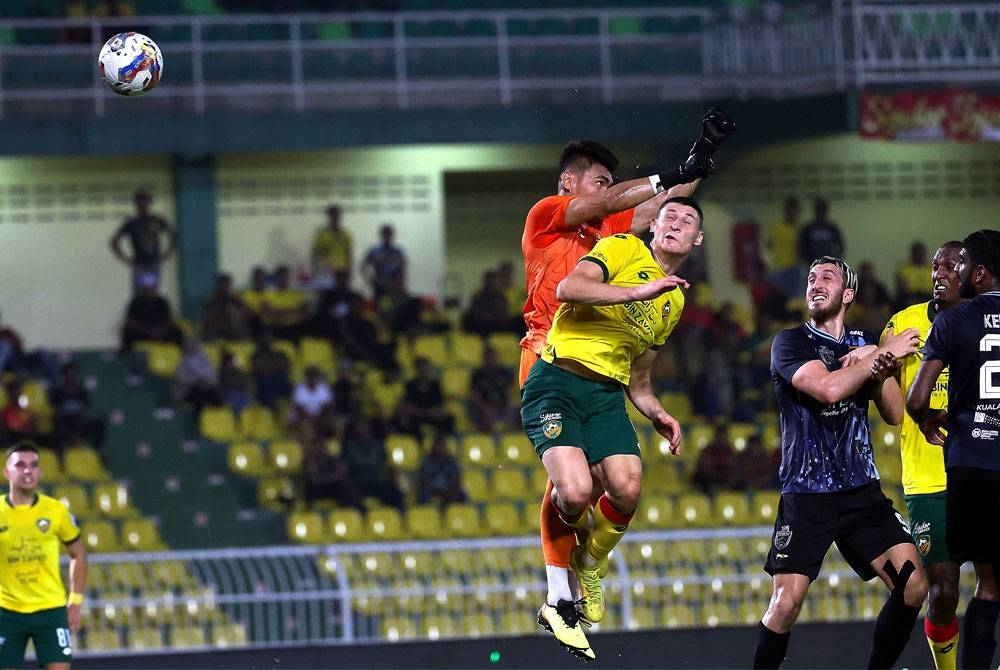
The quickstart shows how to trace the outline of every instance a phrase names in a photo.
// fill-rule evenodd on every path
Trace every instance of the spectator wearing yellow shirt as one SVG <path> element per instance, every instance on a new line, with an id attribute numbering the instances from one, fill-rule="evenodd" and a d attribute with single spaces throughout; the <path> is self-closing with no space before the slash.
<path id="1" fill-rule="evenodd" d="M 801 284 L 797 248 L 800 229 L 800 208 L 798 199 L 792 195 L 785 199 L 782 216 L 769 223 L 765 230 L 765 246 L 771 278 L 784 289 L 787 295 L 797 295 Z"/>
<path id="2" fill-rule="evenodd" d="M 265 292 L 262 307 L 262 316 L 264 324 L 271 328 L 277 339 L 297 340 L 303 333 L 304 328 L 310 316 L 308 297 L 305 292 L 291 287 L 290 278 L 290 271 L 288 266 L 282 265 L 275 270 L 275 286 Z"/>
<path id="3" fill-rule="evenodd" d="M 264 298 L 268 288 L 267 284 L 268 278 L 266 270 L 259 265 L 252 268 L 250 286 L 241 293 L 242 302 L 250 312 L 249 319 L 251 334 L 255 337 L 261 333 L 264 327 L 263 316 Z"/>
<path id="4" fill-rule="evenodd" d="M 914 241 L 911 245 L 909 259 L 898 266 L 896 270 L 896 305 L 909 305 L 923 301 L 926 295 L 929 262 L 927 258 L 927 250 L 922 241 Z"/>
<path id="5" fill-rule="evenodd" d="M 332 205 L 327 208 L 327 225 L 319 230 L 314 239 L 311 252 L 313 276 L 326 275 L 332 276 L 342 271 L 351 271 L 353 266 L 352 247 L 352 240 L 349 232 L 342 227 L 340 206 Z"/>

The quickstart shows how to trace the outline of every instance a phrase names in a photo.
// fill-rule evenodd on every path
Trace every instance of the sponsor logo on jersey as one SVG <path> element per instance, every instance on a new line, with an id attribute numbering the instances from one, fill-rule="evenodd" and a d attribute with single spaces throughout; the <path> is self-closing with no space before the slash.
<path id="1" fill-rule="evenodd" d="M 924 521 L 919 523 L 913 527 L 913 532 L 916 534 L 925 534 L 930 532 L 931 528 L 930 522 Z"/>

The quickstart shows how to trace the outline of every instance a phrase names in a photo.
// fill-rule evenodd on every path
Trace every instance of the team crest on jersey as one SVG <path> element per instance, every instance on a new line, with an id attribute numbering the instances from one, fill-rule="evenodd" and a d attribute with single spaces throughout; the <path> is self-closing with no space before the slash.
<path id="1" fill-rule="evenodd" d="M 668 317 L 671 311 L 671 301 L 665 302 L 661 313 L 661 317 L 665 319 Z"/>
<path id="2" fill-rule="evenodd" d="M 775 549 L 780 550 L 787 548 L 791 540 L 793 534 L 788 525 L 783 525 L 779 530 L 775 532 L 774 541 L 774 545 Z"/>
<path id="3" fill-rule="evenodd" d="M 51 523 L 49 519 L 45 518 L 41 518 L 36 521 L 36 524 L 40 531 L 44 533 L 48 531 L 50 527 Z"/>
<path id="4" fill-rule="evenodd" d="M 931 540 L 930 536 L 926 535 L 921 535 L 917 537 L 916 546 L 919 552 L 923 556 L 927 556 L 931 548 Z"/>
<path id="5" fill-rule="evenodd" d="M 562 433 L 562 422 L 559 420 L 551 420 L 544 423 L 542 427 L 543 434 L 550 439 L 557 437 Z"/>
<path id="6" fill-rule="evenodd" d="M 833 364 L 836 359 L 836 357 L 832 349 L 831 349 L 825 345 L 820 345 L 817 350 L 820 357 L 824 364 L 829 366 Z"/>

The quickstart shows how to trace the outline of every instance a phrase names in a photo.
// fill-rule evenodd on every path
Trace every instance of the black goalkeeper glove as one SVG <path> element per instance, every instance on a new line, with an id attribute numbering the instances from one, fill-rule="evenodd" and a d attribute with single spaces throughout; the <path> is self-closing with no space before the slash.
<path id="1" fill-rule="evenodd" d="M 693 150 L 683 163 L 659 175 L 660 180 L 657 190 L 666 190 L 676 185 L 689 183 L 716 173 L 716 167 L 709 153 Z"/>
<path id="2" fill-rule="evenodd" d="M 710 159 L 720 145 L 736 132 L 736 124 L 730 115 L 724 110 L 717 108 L 711 108 L 702 118 L 702 133 L 691 149 L 691 154 L 698 153 L 706 154 Z"/>

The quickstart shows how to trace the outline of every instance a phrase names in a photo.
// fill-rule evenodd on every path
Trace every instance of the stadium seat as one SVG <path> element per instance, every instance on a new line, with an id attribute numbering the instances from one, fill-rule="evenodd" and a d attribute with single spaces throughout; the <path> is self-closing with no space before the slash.
<path id="1" fill-rule="evenodd" d="M 412 435 L 392 434 L 385 439 L 385 446 L 388 458 L 394 467 L 403 472 L 415 471 L 419 466 L 422 459 L 422 455 L 420 445 Z"/>
<path id="2" fill-rule="evenodd" d="M 357 569 L 361 575 L 375 581 L 392 578 L 395 574 L 397 567 L 396 563 L 393 559 L 393 555 L 389 552 L 368 552 L 357 555 Z"/>
<path id="3" fill-rule="evenodd" d="M 239 416 L 238 422 L 240 435 L 245 438 L 251 440 L 273 440 L 280 436 L 280 431 L 272 411 L 269 407 L 258 405 L 250 405 L 243 410 Z"/>
<path id="4" fill-rule="evenodd" d="M 218 648 L 239 647 L 243 647 L 247 645 L 248 639 L 246 628 L 243 624 L 237 623 L 228 624 L 222 623 L 216 623 L 212 628 L 210 639 L 212 644 Z"/>
<path id="5" fill-rule="evenodd" d="M 711 500 L 706 496 L 694 493 L 687 493 L 678 497 L 676 505 L 678 517 L 682 525 L 689 527 L 702 526 L 711 526 L 716 524 L 716 519 L 712 513 Z"/>
<path id="6" fill-rule="evenodd" d="M 121 642 L 118 629 L 87 629 L 82 637 L 82 647 L 88 651 L 119 651 L 121 648 Z"/>
<path id="7" fill-rule="evenodd" d="M 501 434 L 497 442 L 498 446 L 498 460 L 503 463 L 534 467 L 539 465 L 539 458 L 531 442 L 522 431 L 512 431 Z"/>
<path id="8" fill-rule="evenodd" d="M 134 625 L 127 628 L 126 640 L 127 642 L 125 648 L 140 651 L 158 650 L 164 648 L 164 640 L 161 630 L 157 627 L 152 626 Z"/>
<path id="9" fill-rule="evenodd" d="M 398 567 L 394 575 L 398 583 L 404 588 L 411 586 L 415 581 L 433 576 L 438 566 L 436 557 L 431 551 L 404 550 L 398 554 Z"/>
<path id="10" fill-rule="evenodd" d="M 747 439 L 761 431 L 756 423 L 735 422 L 727 425 L 726 432 L 729 439 L 737 451 L 741 451 L 746 447 Z"/>
<path id="11" fill-rule="evenodd" d="M 446 614 L 435 614 L 422 617 L 421 632 L 427 639 L 434 641 L 439 639 L 455 637 L 464 632 L 459 625 L 455 618 Z"/>
<path id="12" fill-rule="evenodd" d="M 477 507 L 471 504 L 461 503 L 456 503 L 447 506 L 444 511 L 444 524 L 449 534 L 458 537 L 477 537 L 484 533 L 484 528 Z"/>
<path id="13" fill-rule="evenodd" d="M 42 447 L 39 450 L 39 466 L 42 472 L 42 476 L 47 483 L 52 484 L 56 484 L 63 483 L 67 478 L 58 455 L 53 449 Z"/>
<path id="14" fill-rule="evenodd" d="M 273 470 L 278 473 L 286 473 L 294 475 L 301 472 L 303 454 L 301 445 L 296 440 L 282 440 L 271 443 L 268 448 L 268 461 Z"/>
<path id="15" fill-rule="evenodd" d="M 496 623 L 493 614 L 488 612 L 470 612 L 463 615 L 463 632 L 471 638 L 490 637 L 497 635 L 500 631 L 497 630 Z"/>
<path id="16" fill-rule="evenodd" d="M 519 467 L 495 468 L 492 475 L 491 488 L 493 499 L 504 501 L 520 501 L 535 497 L 539 494 L 529 488 L 522 469 Z"/>
<path id="17" fill-rule="evenodd" d="M 109 475 L 95 450 L 88 447 L 70 447 L 64 452 L 63 459 L 64 470 L 69 477 L 73 479 L 88 482 L 99 482 L 109 480 Z"/>
<path id="18" fill-rule="evenodd" d="M 332 374 L 336 368 L 336 362 L 335 353 L 331 345 L 327 340 L 310 337 L 303 337 L 299 343 L 299 356 L 301 363 L 304 367 L 312 366 L 316 366 L 323 372 L 327 374 Z"/>
<path id="19" fill-rule="evenodd" d="M 634 605 L 631 609 L 631 615 L 628 620 L 624 622 L 624 627 L 628 630 L 648 629 L 657 627 L 656 618 L 652 606 L 638 606 Z"/>
<path id="20" fill-rule="evenodd" d="M 340 542 L 356 542 L 364 539 L 364 523 L 359 511 L 352 508 L 333 509 L 328 515 L 326 524 L 328 537 L 332 540 Z"/>
<path id="21" fill-rule="evenodd" d="M 472 368 L 480 366 L 483 362 L 483 350 L 484 346 L 483 339 L 478 335 L 462 332 L 456 332 L 452 334 L 451 343 L 451 360 L 456 363 Z"/>
<path id="22" fill-rule="evenodd" d="M 285 509 L 296 497 L 295 486 L 289 477 L 264 477 L 257 482 L 257 500 L 259 505 L 269 510 L 280 511 Z"/>
<path id="23" fill-rule="evenodd" d="M 496 350 L 501 361 L 505 366 L 518 367 L 520 363 L 520 359 L 521 349 L 519 345 L 520 338 L 516 335 L 509 333 L 493 333 L 487 337 L 487 344 Z"/>
<path id="24" fill-rule="evenodd" d="M 182 625 L 173 627 L 171 633 L 171 648 L 198 648 L 205 647 L 207 643 L 205 632 L 202 626 L 198 625 Z"/>
<path id="25" fill-rule="evenodd" d="M 257 477 L 269 473 L 269 468 L 265 461 L 264 450 L 258 442 L 239 442 L 230 445 L 227 451 L 227 462 L 230 472 L 249 477 Z"/>
<path id="26" fill-rule="evenodd" d="M 384 618 L 381 625 L 381 633 L 383 637 L 392 642 L 417 638 L 419 635 L 417 625 L 415 621 L 412 617 L 400 616 L 393 616 Z"/>
<path id="27" fill-rule="evenodd" d="M 67 506 L 71 513 L 79 519 L 85 518 L 91 515 L 93 511 L 90 505 L 90 498 L 85 487 L 79 484 L 61 484 L 52 488 L 52 496 L 60 501 Z"/>
<path id="28" fill-rule="evenodd" d="M 167 548 L 160 537 L 158 528 L 153 521 L 143 518 L 126 520 L 122 522 L 121 533 L 122 540 L 126 548 L 135 551 L 157 551 Z"/>
<path id="29" fill-rule="evenodd" d="M 644 529 L 669 528 L 678 526 L 680 522 L 672 497 L 667 495 L 649 494 L 642 494 L 635 520 L 638 522 L 636 526 Z"/>
<path id="30" fill-rule="evenodd" d="M 775 520 L 778 505 L 779 495 L 777 491 L 759 491 L 751 494 L 750 509 L 751 523 L 759 525 L 773 525 Z"/>
<path id="31" fill-rule="evenodd" d="M 487 477 L 483 468 L 466 468 L 462 476 L 463 484 L 465 490 L 470 500 L 474 502 L 484 502 L 489 500 L 493 494 Z"/>
<path id="32" fill-rule="evenodd" d="M 411 536 L 418 539 L 438 539 L 445 536 L 441 513 L 438 507 L 434 505 L 416 505 L 407 508 L 405 515 L 406 519 L 406 526 Z"/>
<path id="33" fill-rule="evenodd" d="M 412 352 L 414 358 L 420 357 L 427 358 L 434 366 L 445 366 L 451 356 L 446 334 L 424 334 L 416 337 L 413 341 L 411 346 Z"/>
<path id="34" fill-rule="evenodd" d="M 469 368 L 452 366 L 445 368 L 442 372 L 440 379 L 441 388 L 445 398 L 452 399 L 468 399 L 471 373 Z"/>
<path id="35" fill-rule="evenodd" d="M 182 356 L 180 347 L 173 343 L 144 341 L 136 343 L 135 349 L 146 354 L 147 367 L 150 373 L 160 377 L 172 378 Z"/>
<path id="36" fill-rule="evenodd" d="M 111 521 L 94 519 L 84 524 L 81 530 L 84 543 L 89 552 L 117 552 L 122 550 L 115 524 Z"/>
<path id="37" fill-rule="evenodd" d="M 202 436 L 215 442 L 226 443 L 232 442 L 240 437 L 236 419 L 232 409 L 226 406 L 203 408 L 199 416 L 199 431 Z"/>
<path id="38" fill-rule="evenodd" d="M 735 492 L 721 492 L 714 497 L 714 515 L 723 525 L 736 526 L 749 525 L 752 519 L 747 498 L 743 493 Z"/>
<path id="39" fill-rule="evenodd" d="M 405 384 L 401 379 L 388 383 L 383 380 L 380 375 L 368 375 L 365 380 L 362 395 L 362 401 L 367 412 L 374 413 L 384 416 L 392 416 L 400 399 L 402 398 L 405 391 Z"/>
<path id="40" fill-rule="evenodd" d="M 521 514 L 515 504 L 508 502 L 494 502 L 486 505 L 483 511 L 483 516 L 490 534 L 494 536 L 504 536 L 521 535 L 526 532 L 522 522 Z"/>
<path id="41" fill-rule="evenodd" d="M 673 391 L 660 394 L 659 399 L 661 403 L 668 413 L 683 424 L 686 424 L 694 418 L 694 413 L 691 401 L 687 393 L 682 391 Z"/>
<path id="42" fill-rule="evenodd" d="M 365 516 L 365 528 L 367 536 L 373 540 L 398 540 L 405 536 L 402 514 L 395 507 L 382 507 L 374 509 L 370 509 Z"/>
<path id="43" fill-rule="evenodd" d="M 233 362 L 238 369 L 245 372 L 250 372 L 252 369 L 252 358 L 255 346 L 253 342 L 235 341 L 225 341 L 221 348 L 233 357 Z"/>
<path id="44" fill-rule="evenodd" d="M 128 488 L 122 483 L 104 483 L 94 485 L 93 496 L 93 507 L 109 517 L 120 518 L 136 515 L 136 511 L 131 505 L 131 500 Z"/>
<path id="45" fill-rule="evenodd" d="M 325 526 L 323 517 L 319 512 L 311 511 L 299 511 L 290 513 L 286 520 L 286 530 L 288 538 L 294 542 L 311 544 L 326 541 Z"/>
<path id="46" fill-rule="evenodd" d="M 458 450 L 459 459 L 463 464 L 484 467 L 491 467 L 497 465 L 496 446 L 495 441 L 492 435 L 484 433 L 465 434 L 460 440 Z"/>

